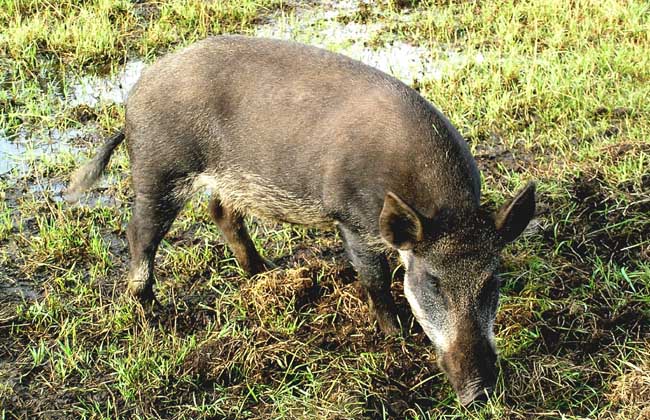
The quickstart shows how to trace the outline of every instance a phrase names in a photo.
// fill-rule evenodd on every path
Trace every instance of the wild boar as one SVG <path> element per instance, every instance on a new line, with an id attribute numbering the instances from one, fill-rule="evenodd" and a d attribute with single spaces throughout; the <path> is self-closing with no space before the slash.
<path id="1" fill-rule="evenodd" d="M 465 140 L 444 116 L 414 90 L 389 75 L 345 56 L 293 42 L 237 36 L 211 37 L 161 59 L 147 69 L 128 96 L 124 129 L 106 142 L 93 160 L 73 174 L 67 197 L 74 199 L 100 176 L 116 146 L 126 138 L 135 197 L 128 235 L 131 258 L 128 289 L 143 300 L 153 299 L 154 254 L 187 199 L 200 187 L 210 186 L 213 191 L 209 209 L 241 266 L 252 275 L 273 266 L 257 252 L 244 224 L 245 214 L 303 225 L 337 227 L 368 298 L 368 302 L 381 330 L 388 335 L 399 332 L 386 252 L 397 249 L 406 269 L 404 292 L 416 318 L 436 348 L 440 363 L 463 404 L 486 399 L 496 380 L 496 352 L 493 329 L 499 296 L 499 279 L 495 272 L 501 249 L 520 235 L 535 213 L 535 186 L 531 182 L 494 214 L 481 206 L 481 178 Z"/>

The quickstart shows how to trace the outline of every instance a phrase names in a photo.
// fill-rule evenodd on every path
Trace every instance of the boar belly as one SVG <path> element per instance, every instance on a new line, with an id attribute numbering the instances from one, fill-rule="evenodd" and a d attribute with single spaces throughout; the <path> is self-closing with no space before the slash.
<path id="1" fill-rule="evenodd" d="M 201 173 L 195 177 L 192 184 L 192 189 L 197 190 L 206 187 L 214 193 L 224 205 L 237 210 L 243 214 L 248 214 L 268 219 L 295 224 L 320 227 L 331 227 L 335 221 L 328 217 L 320 200 L 309 197 L 302 197 L 297 194 L 277 186 L 272 182 L 257 175 L 240 170 L 231 168 L 222 171 Z"/>

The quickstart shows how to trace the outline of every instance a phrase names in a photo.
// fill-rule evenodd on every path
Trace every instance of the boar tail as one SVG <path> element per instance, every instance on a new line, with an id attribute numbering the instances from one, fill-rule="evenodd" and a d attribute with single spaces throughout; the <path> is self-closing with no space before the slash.
<path id="1" fill-rule="evenodd" d="M 83 192 L 91 187 L 99 178 L 107 165 L 114 150 L 125 138 L 124 131 L 125 130 L 121 129 L 107 140 L 92 159 L 83 166 L 76 170 L 71 177 L 70 183 L 64 194 L 66 201 L 70 202 L 74 202 L 78 200 Z"/>

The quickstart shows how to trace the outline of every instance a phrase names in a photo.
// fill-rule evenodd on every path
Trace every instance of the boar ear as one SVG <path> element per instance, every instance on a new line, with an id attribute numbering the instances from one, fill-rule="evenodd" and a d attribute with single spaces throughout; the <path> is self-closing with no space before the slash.
<path id="1" fill-rule="evenodd" d="M 535 211 L 535 182 L 529 182 L 524 188 L 519 191 L 515 197 L 501 207 L 497 212 L 495 216 L 495 224 L 497 231 L 506 242 L 510 242 L 516 239 L 524 230 L 534 215 Z"/>
<path id="2" fill-rule="evenodd" d="M 402 250 L 412 249 L 423 237 L 423 231 L 422 222 L 416 212 L 396 195 L 389 191 L 385 196 L 383 208 L 380 215 L 379 220 L 380 233 L 383 239 L 396 248 Z"/>

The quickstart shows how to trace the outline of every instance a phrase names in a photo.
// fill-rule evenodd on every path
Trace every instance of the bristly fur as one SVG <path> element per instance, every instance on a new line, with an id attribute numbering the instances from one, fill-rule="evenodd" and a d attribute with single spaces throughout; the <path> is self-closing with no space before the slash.
<path id="1" fill-rule="evenodd" d="M 69 185 L 64 194 L 65 200 L 71 203 L 77 201 L 83 192 L 90 188 L 99 178 L 107 165 L 114 150 L 125 138 L 124 130 L 122 129 L 106 140 L 97 153 L 89 162 L 75 171 L 71 177 Z"/>
<path id="2" fill-rule="evenodd" d="M 404 291 L 419 323 L 439 349 L 441 364 L 465 404 L 496 383 L 496 354 L 491 337 L 499 296 L 494 274 L 500 249 L 520 234 L 534 214 L 534 187 L 527 187 L 497 213 L 498 219 L 480 207 L 481 176 L 468 145 L 448 119 L 414 90 L 389 75 L 344 56 L 294 42 L 237 36 L 219 36 L 205 39 L 184 50 L 168 55 L 146 69 L 131 91 L 126 104 L 124 132 L 128 133 L 131 180 L 135 194 L 127 233 L 131 258 L 128 290 L 143 301 L 153 300 L 155 253 L 191 193 L 204 185 L 214 190 L 210 211 L 243 268 L 253 276 L 269 267 L 247 231 L 243 215 L 251 214 L 296 224 L 337 226 L 369 302 L 370 311 L 384 333 L 391 336 L 400 330 L 397 308 L 391 293 L 391 271 L 385 252 L 388 247 L 408 252 Z M 74 175 L 67 195 L 74 200 L 100 176 L 116 146 L 125 138 L 122 131 L 104 143 L 97 155 Z"/>

